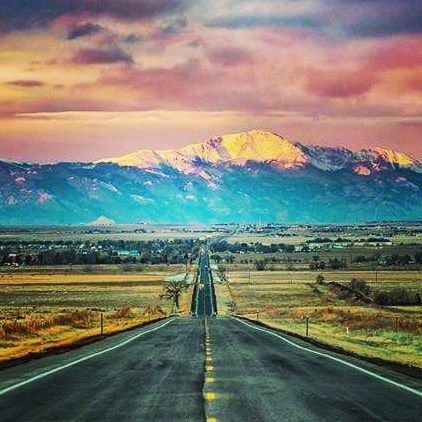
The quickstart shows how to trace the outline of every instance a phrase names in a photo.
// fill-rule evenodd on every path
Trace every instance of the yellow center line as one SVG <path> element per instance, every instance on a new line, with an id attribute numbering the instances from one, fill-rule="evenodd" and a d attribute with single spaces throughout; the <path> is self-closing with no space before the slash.
<path id="1" fill-rule="evenodd" d="M 215 379 L 214 377 L 207 377 L 206 380 L 207 383 L 213 383 Z"/>
<path id="2" fill-rule="evenodd" d="M 207 371 L 213 371 L 214 369 L 215 368 L 211 365 L 207 365 L 206 368 Z"/>
<path id="3" fill-rule="evenodd" d="M 205 395 L 205 399 L 209 401 L 211 401 L 215 400 L 216 396 L 216 393 L 214 392 L 206 392 Z"/>

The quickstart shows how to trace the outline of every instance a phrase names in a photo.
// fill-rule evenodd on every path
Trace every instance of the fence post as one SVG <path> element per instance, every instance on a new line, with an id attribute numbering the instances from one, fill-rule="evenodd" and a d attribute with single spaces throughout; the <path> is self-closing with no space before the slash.
<path id="1" fill-rule="evenodd" d="M 100 315 L 100 323 L 101 335 L 105 334 L 104 333 L 104 321 L 103 312 L 101 312 Z"/>
<path id="2" fill-rule="evenodd" d="M 310 336 L 309 335 L 309 316 L 306 316 L 306 337 Z"/>

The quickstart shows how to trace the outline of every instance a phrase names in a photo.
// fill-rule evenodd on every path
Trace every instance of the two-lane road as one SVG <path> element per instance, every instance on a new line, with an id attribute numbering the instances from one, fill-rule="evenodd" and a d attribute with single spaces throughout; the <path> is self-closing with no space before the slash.
<path id="1" fill-rule="evenodd" d="M 193 300 L 193 314 L 198 317 L 208 317 L 216 315 L 216 308 L 214 288 L 212 281 L 212 277 L 210 273 L 210 266 L 208 254 L 202 253 L 199 260 L 199 274 Z"/>
<path id="2" fill-rule="evenodd" d="M 41 359 L 0 371 L 0 422 L 41 421 L 202 421 L 206 419 L 221 421 L 319 421 L 323 422 L 362 421 L 399 421 L 420 422 L 422 412 L 422 382 L 351 357 L 327 351 L 300 340 L 239 319 L 223 317 L 207 318 L 215 313 L 212 280 L 209 276 L 209 259 L 204 254 L 200 260 L 200 281 L 204 286 L 198 296 L 193 295 L 193 307 L 200 318 L 172 318 L 135 330 L 117 335 L 74 351 Z"/>

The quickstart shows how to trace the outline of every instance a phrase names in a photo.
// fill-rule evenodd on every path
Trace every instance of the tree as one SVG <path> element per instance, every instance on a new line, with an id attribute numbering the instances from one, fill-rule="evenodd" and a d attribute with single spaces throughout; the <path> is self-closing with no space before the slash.
<path id="1" fill-rule="evenodd" d="M 225 258 L 226 262 L 231 264 L 235 262 L 235 257 L 232 255 L 230 255 Z"/>
<path id="2" fill-rule="evenodd" d="M 311 270 L 324 270 L 326 266 L 325 261 L 321 260 L 319 256 L 317 255 L 315 256 L 313 256 L 312 260 L 309 265 Z"/>
<path id="3" fill-rule="evenodd" d="M 257 271 L 264 271 L 266 269 L 267 263 L 266 261 L 262 260 L 257 260 L 254 262 L 254 266 Z"/>
<path id="4" fill-rule="evenodd" d="M 343 261 L 341 261 L 337 258 L 333 258 L 335 259 L 330 259 L 328 264 L 331 269 L 341 269 L 346 268 L 346 263 Z"/>
<path id="5" fill-rule="evenodd" d="M 163 288 L 164 290 L 162 294 L 161 293 L 161 298 L 167 300 L 172 301 L 175 307 L 179 308 L 180 297 L 183 291 L 188 290 L 189 286 L 184 279 L 182 280 L 170 280 L 166 281 Z"/>
<path id="6" fill-rule="evenodd" d="M 414 259 L 417 264 L 422 264 L 422 251 L 419 251 L 414 254 Z"/>

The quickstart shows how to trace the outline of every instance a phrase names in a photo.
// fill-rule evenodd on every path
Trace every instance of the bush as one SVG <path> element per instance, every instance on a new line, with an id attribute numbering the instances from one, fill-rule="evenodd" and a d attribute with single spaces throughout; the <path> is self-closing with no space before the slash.
<path id="1" fill-rule="evenodd" d="M 371 289 L 366 283 L 363 279 L 354 278 L 350 281 L 349 285 L 350 289 L 351 289 L 355 292 L 357 292 L 367 296 L 371 293 Z"/>
<path id="2" fill-rule="evenodd" d="M 334 259 L 330 259 L 328 264 L 329 268 L 334 269 L 341 269 L 346 268 L 346 263 L 343 261 L 338 260 L 340 259 L 335 258 Z"/>
<path id="3" fill-rule="evenodd" d="M 422 301 L 421 296 L 419 293 L 406 290 L 405 288 L 397 288 L 390 291 L 377 291 L 374 295 L 374 302 L 379 305 L 386 306 L 400 306 L 398 305 L 407 306 L 412 306 L 421 305 Z"/>
<path id="4" fill-rule="evenodd" d="M 254 266 L 257 271 L 264 271 L 267 267 L 267 262 L 263 260 L 258 260 L 254 262 Z"/>

